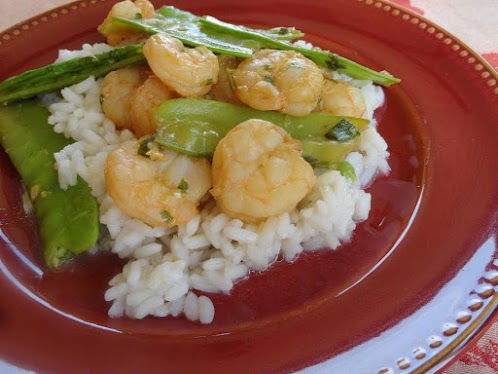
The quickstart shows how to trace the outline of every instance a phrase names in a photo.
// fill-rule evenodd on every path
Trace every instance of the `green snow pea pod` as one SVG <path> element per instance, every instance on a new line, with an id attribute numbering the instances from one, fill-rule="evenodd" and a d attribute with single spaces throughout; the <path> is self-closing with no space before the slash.
<path id="1" fill-rule="evenodd" d="M 27 188 L 34 210 L 38 222 L 43 249 L 43 255 L 46 265 L 55 269 L 65 260 L 77 254 L 92 248 L 96 243 L 99 232 L 99 219 L 98 204 L 86 182 L 79 177 L 76 186 L 71 186 L 66 190 L 62 190 L 59 186 L 57 171 L 54 167 L 54 153 L 59 151 L 72 141 L 59 134 L 54 133 L 51 126 L 47 123 L 49 113 L 46 108 L 32 101 L 24 101 L 14 105 L 0 106 L 0 142 L 20 175 L 23 182 Z"/>
<path id="2" fill-rule="evenodd" d="M 255 118 L 265 120 L 283 128 L 293 137 L 301 141 L 303 148 L 303 156 L 314 166 L 328 166 L 342 161 L 347 153 L 358 149 L 358 138 L 342 142 L 330 140 L 327 136 L 334 127 L 346 119 L 353 126 L 361 132 L 368 126 L 369 121 L 365 119 L 331 115 L 322 113 L 314 113 L 299 117 L 292 116 L 273 111 L 264 111 L 223 102 L 203 99 L 172 99 L 162 103 L 154 111 L 153 120 L 157 128 L 156 142 L 170 148 L 189 155 L 201 157 L 212 157 L 219 140 L 225 136 L 233 127 L 246 120 Z"/>

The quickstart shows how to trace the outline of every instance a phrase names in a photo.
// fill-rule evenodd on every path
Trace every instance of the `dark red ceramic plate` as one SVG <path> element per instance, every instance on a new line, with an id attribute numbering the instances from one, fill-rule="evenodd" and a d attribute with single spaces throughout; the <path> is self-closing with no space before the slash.
<path id="1" fill-rule="evenodd" d="M 498 267 L 497 243 L 498 75 L 478 55 L 448 33 L 423 18 L 383 1 L 361 0 L 296 0 L 236 2 L 225 0 L 169 2 L 198 14 L 210 14 L 231 22 L 262 26 L 293 25 L 307 33 L 307 40 L 378 70 L 385 69 L 402 79 L 402 83 L 386 90 L 386 105 L 376 112 L 381 132 L 389 144 L 391 173 L 372 184 L 373 207 L 370 218 L 359 226 L 352 241 L 339 250 L 305 253 L 291 264 L 276 262 L 269 271 L 254 274 L 236 286 L 231 295 L 212 295 L 217 311 L 213 324 L 206 326 L 179 319 L 109 319 L 103 296 L 108 281 L 122 266 L 114 256 L 85 257 L 59 273 L 48 271 L 41 262 L 35 221 L 22 212 L 20 179 L 5 155 L 0 149 L 0 354 L 6 365 L 42 372 L 80 373 L 93 372 L 289 372 L 308 367 L 317 372 L 386 373 L 433 370 L 445 364 L 479 334 L 495 314 L 497 301 Z M 59 48 L 78 48 L 82 43 L 102 40 L 95 30 L 112 5 L 111 1 L 84 0 L 29 20 L 0 34 L 0 79 L 53 61 Z"/>

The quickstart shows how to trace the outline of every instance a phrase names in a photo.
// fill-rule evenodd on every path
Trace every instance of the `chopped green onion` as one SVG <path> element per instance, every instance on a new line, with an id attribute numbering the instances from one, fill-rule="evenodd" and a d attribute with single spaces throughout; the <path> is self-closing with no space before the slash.
<path id="1" fill-rule="evenodd" d="M 173 219 L 173 217 L 167 210 L 163 210 L 161 213 L 161 217 L 165 220 L 166 223 L 170 223 Z"/>
<path id="2" fill-rule="evenodd" d="M 183 177 L 178 186 L 178 188 L 182 193 L 186 193 L 189 187 L 188 183 Z"/>
<path id="3" fill-rule="evenodd" d="M 353 182 L 356 181 L 356 175 L 355 170 L 352 164 L 346 161 L 342 161 L 337 165 L 337 169 L 343 176 L 352 180 Z"/>
<path id="4" fill-rule="evenodd" d="M 149 150 L 150 152 L 149 144 L 154 141 L 155 135 L 151 135 L 149 136 L 145 136 L 139 139 L 139 143 L 138 154 L 143 157 L 150 158 L 148 154 Z"/>
<path id="5" fill-rule="evenodd" d="M 360 133 L 356 127 L 349 121 L 345 119 L 341 119 L 339 123 L 332 128 L 329 132 L 324 135 L 331 140 L 335 140 L 339 142 L 345 142 L 350 140 L 360 135 Z"/>

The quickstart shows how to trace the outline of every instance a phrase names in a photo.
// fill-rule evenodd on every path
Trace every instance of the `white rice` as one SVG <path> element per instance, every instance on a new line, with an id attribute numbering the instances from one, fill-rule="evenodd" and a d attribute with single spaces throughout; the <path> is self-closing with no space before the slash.
<path id="1" fill-rule="evenodd" d="M 61 96 L 48 107 L 52 114 L 49 119 L 55 131 L 75 140 L 74 144 L 69 145 L 55 155 L 61 188 L 75 184 L 78 175 L 88 182 L 100 204 L 100 222 L 107 227 L 108 233 L 101 243 L 101 248 L 108 249 L 129 261 L 120 273 L 109 282 L 110 287 L 103 297 L 112 304 L 108 312 L 111 317 L 127 316 L 139 319 L 149 316 L 163 317 L 184 315 L 188 320 L 209 323 L 213 321 L 215 309 L 209 297 L 197 293 L 229 293 L 235 283 L 247 277 L 250 270 L 264 270 L 281 254 L 286 261 L 293 261 L 301 252 L 328 248 L 335 249 L 350 240 L 357 223 L 368 218 L 371 196 L 362 190 L 377 174 L 389 172 L 387 145 L 375 128 L 375 122 L 362 133 L 359 152 L 353 152 L 346 157 L 355 169 L 358 181 L 353 182 L 336 171 L 327 171 L 319 176 L 312 192 L 292 212 L 269 218 L 260 224 L 246 224 L 237 219 L 232 219 L 220 212 L 213 201 L 209 202 L 198 215 L 185 225 L 177 228 L 152 228 L 140 221 L 124 214 L 114 203 L 106 191 L 103 171 L 108 154 L 124 141 L 135 138 L 130 131 L 117 131 L 112 122 L 103 115 L 99 101 L 100 80 L 91 78 L 60 91 Z M 369 82 L 356 81 L 355 85 L 360 86 L 366 102 L 370 119 L 375 109 L 384 101 L 383 90 Z M 59 60 L 106 51 L 111 47 L 100 44 L 94 47 L 86 45 L 78 52 L 62 51 Z"/>

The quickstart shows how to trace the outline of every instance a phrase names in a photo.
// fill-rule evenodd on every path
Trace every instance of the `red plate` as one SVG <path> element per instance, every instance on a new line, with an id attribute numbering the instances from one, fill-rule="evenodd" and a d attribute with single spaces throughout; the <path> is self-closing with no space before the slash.
<path id="1" fill-rule="evenodd" d="M 61 272 L 49 272 L 41 262 L 36 224 L 22 212 L 20 180 L 2 150 L 0 154 L 0 354 L 10 365 L 40 372 L 282 372 L 288 372 L 318 364 L 311 371 L 367 373 L 393 373 L 407 369 L 419 371 L 440 367 L 483 331 L 482 327 L 494 316 L 497 302 L 498 262 L 496 253 L 498 184 L 495 165 L 498 158 L 498 75 L 479 56 L 448 33 L 423 18 L 387 2 L 367 0 L 330 0 L 323 2 L 301 0 L 245 2 L 180 0 L 169 3 L 199 14 L 210 14 L 230 22 L 268 26 L 293 25 L 306 33 L 309 41 L 379 70 L 385 69 L 402 79 L 402 83 L 386 90 L 386 105 L 376 112 L 380 131 L 389 144 L 391 173 L 372 184 L 373 207 L 369 219 L 358 227 L 352 242 L 336 250 L 302 254 L 293 264 L 277 262 L 267 272 L 251 274 L 248 280 L 238 283 L 230 295 L 213 295 L 217 316 L 208 327 L 181 319 L 109 319 L 103 295 L 108 281 L 122 266 L 114 256 L 84 257 Z M 103 40 L 94 30 L 108 12 L 112 1 L 81 1 L 37 17 L 0 34 L 1 79 L 53 61 L 59 48 L 77 48 L 83 43 Z"/>

